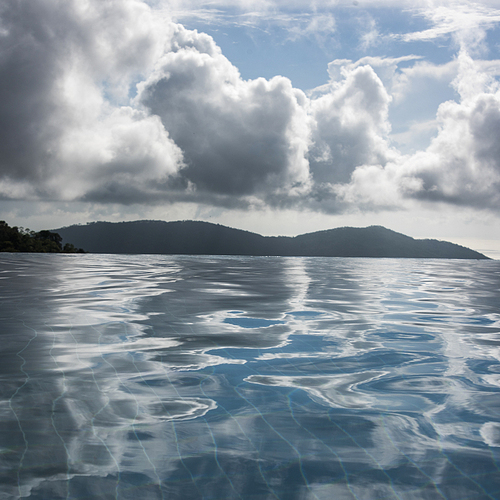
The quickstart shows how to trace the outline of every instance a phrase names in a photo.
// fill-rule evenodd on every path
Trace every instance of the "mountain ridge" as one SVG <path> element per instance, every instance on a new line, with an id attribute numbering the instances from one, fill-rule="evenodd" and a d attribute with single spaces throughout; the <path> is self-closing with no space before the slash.
<path id="1" fill-rule="evenodd" d="M 54 229 L 65 241 L 71 241 L 74 245 L 92 253 L 228 255 L 364 257 L 428 258 L 489 259 L 485 255 L 457 244 L 433 239 L 416 239 L 381 226 L 369 226 L 365 228 L 342 227 L 301 234 L 296 236 L 265 236 L 255 233 L 208 222 L 186 220 L 169 222 L 156 220 L 139 220 L 127 222 L 93 222 L 82 225 L 75 225 Z"/>

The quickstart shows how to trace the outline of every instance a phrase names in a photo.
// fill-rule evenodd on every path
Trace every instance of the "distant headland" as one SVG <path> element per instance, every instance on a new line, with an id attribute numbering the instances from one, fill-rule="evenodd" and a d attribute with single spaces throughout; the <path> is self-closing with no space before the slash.
<path id="1" fill-rule="evenodd" d="M 344 227 L 304 234 L 295 237 L 281 236 L 266 236 L 217 224 L 197 221 L 180 221 L 170 222 L 150 220 L 114 223 L 108 222 L 95 222 L 84 225 L 74 225 L 52 230 L 61 236 L 64 242 L 71 242 L 73 246 L 83 248 L 86 252 L 114 254 L 175 254 L 208 255 L 276 256 L 372 257 L 403 258 L 484 259 L 489 259 L 485 255 L 457 244 L 433 239 L 416 239 L 380 226 L 372 226 L 364 228 Z"/>

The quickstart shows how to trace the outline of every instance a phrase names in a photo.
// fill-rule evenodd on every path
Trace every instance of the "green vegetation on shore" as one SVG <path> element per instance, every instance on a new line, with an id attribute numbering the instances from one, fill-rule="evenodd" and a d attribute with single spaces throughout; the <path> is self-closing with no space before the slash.
<path id="1" fill-rule="evenodd" d="M 72 243 L 66 243 L 62 246 L 62 238 L 58 233 L 45 230 L 37 232 L 23 228 L 11 227 L 4 221 L 0 221 L 0 252 L 28 252 L 51 253 L 84 253 L 84 249 L 76 248 Z"/>

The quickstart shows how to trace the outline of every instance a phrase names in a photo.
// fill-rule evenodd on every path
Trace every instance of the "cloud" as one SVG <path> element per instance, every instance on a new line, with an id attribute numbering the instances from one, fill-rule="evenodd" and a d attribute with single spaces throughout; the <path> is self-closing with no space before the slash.
<path id="1" fill-rule="evenodd" d="M 241 196 L 259 194 L 277 190 L 287 192 L 307 186 L 309 178 L 307 162 L 304 157 L 308 147 L 309 133 L 305 109 L 306 97 L 301 91 L 293 88 L 290 81 L 283 77 L 276 77 L 269 81 L 262 79 L 243 81 L 237 70 L 222 54 L 210 36 L 190 31 L 178 26 L 172 41 L 173 50 L 165 54 L 158 63 L 155 71 L 139 87 L 138 102 L 152 114 L 159 116 L 175 142 L 183 150 L 186 166 L 178 175 L 184 186 L 191 184 L 198 190 L 216 194 Z"/>
<path id="2" fill-rule="evenodd" d="M 407 33 L 396 36 L 406 42 L 421 41 L 430 41 L 452 35 L 459 44 L 467 44 L 470 51 L 472 47 L 477 49 L 481 48 L 487 30 L 497 26 L 500 21 L 500 11 L 490 6 L 478 3 L 446 2 L 440 4 L 415 8 L 416 12 L 431 23 L 431 28 L 417 32 Z"/>
<path id="3" fill-rule="evenodd" d="M 402 63 L 406 63 L 422 59 L 422 56 L 410 54 L 405 56 L 395 57 L 366 56 L 354 62 L 346 59 L 338 59 L 331 61 L 328 65 L 328 72 L 331 80 L 335 82 L 342 78 L 343 73 L 347 70 L 353 70 L 360 66 L 370 66 L 381 80 L 385 88 L 391 91 L 395 80 L 400 77 L 399 75 L 403 74 L 408 70 L 405 68 L 400 71 L 399 66 Z"/>
<path id="4" fill-rule="evenodd" d="M 73 0 L 6 0 L 0 8 L 0 90 L 5 98 L 0 101 L 0 196 L 6 199 L 134 204 L 138 203 L 193 202 L 222 207 L 295 207 L 332 213 L 359 207 L 370 210 L 403 207 L 410 201 L 443 202 L 498 210 L 500 157 L 496 136 L 500 126 L 500 91 L 496 82 L 500 66 L 499 61 L 474 61 L 466 49 L 466 36 L 456 60 L 438 67 L 414 55 L 335 60 L 329 64 L 330 82 L 307 95 L 282 76 L 244 80 L 211 37 L 172 22 L 161 8 L 154 8 L 139 0 L 81 1 Z M 425 79 L 451 83 L 459 98 L 442 102 L 435 117 L 437 133 L 427 148 L 404 155 L 391 144 L 390 115 Z M 334 17 L 309 17 L 310 35 L 334 29 Z M 438 11 L 434 23 L 448 23 L 446 11 Z M 273 3 L 256 5 L 258 12 L 279 7 Z M 490 26 L 480 15 L 475 26 Z M 494 14 L 488 22 L 497 22 Z"/>
<path id="5" fill-rule="evenodd" d="M 488 78 L 476 69 L 474 62 L 466 52 L 462 51 L 458 57 L 460 69 L 455 84 L 461 95 L 460 102 L 449 101 L 441 105 L 438 111 L 439 133 L 425 153 L 411 160 L 407 169 L 422 180 L 422 186 L 414 195 L 423 198 L 483 207 L 498 208 L 500 199 L 500 150 L 497 139 L 500 128 L 500 93 L 493 83 L 489 86 Z M 417 158 L 422 160 L 416 167 L 415 163 Z"/>
<path id="6" fill-rule="evenodd" d="M 376 21 L 370 17 L 365 21 L 365 31 L 361 38 L 360 48 L 365 51 L 371 47 L 375 46 L 381 43 L 381 35 L 378 29 Z"/>
<path id="7" fill-rule="evenodd" d="M 357 166 L 371 164 L 384 164 L 394 156 L 385 139 L 391 129 L 388 120 L 388 107 L 391 100 L 381 81 L 369 65 L 355 67 L 345 66 L 342 72 L 344 79 L 332 86 L 330 92 L 311 101 L 311 114 L 314 120 L 312 131 L 312 144 L 309 151 L 309 159 L 313 177 L 317 182 L 344 183 L 349 182 L 351 174 Z"/>
<path id="8" fill-rule="evenodd" d="M 461 97 L 459 102 L 449 101 L 440 104 L 437 115 L 438 133 L 426 150 L 400 158 L 383 166 L 359 166 L 353 174 L 351 182 L 339 189 L 339 195 L 345 202 L 362 204 L 374 207 L 388 203 L 398 207 L 406 200 L 413 199 L 497 210 L 500 205 L 500 149 L 497 138 L 500 127 L 500 91 L 496 82 L 480 71 L 480 66 L 475 63 L 467 52 L 462 50 L 458 57 L 459 71 L 454 83 Z"/>
<path id="9" fill-rule="evenodd" d="M 295 15 L 283 20 L 285 25 L 289 24 L 290 39 L 298 39 L 304 37 L 313 37 L 320 46 L 325 47 L 328 42 L 336 31 L 337 27 L 337 23 L 335 17 L 330 13 L 322 13 L 314 12 L 299 16 Z"/>
<path id="10" fill-rule="evenodd" d="M 166 53 L 148 79 L 140 84 L 137 99 L 151 114 L 158 115 L 174 141 L 183 151 L 186 167 L 179 171 L 178 185 L 194 187 L 188 196 L 227 206 L 260 201 L 274 206 L 307 205 L 311 202 L 320 209 L 338 211 L 335 185 L 349 183 L 354 170 L 361 165 L 383 165 L 397 157 L 397 152 L 391 149 L 387 139 L 390 129 L 388 110 L 391 99 L 375 71 L 368 65 L 346 64 L 339 79 L 323 89 L 318 96 L 308 98 L 300 91 L 292 87 L 288 79 L 281 77 L 244 81 L 234 66 L 225 58 L 209 36 L 186 30 L 179 26 L 171 44 L 176 49 Z"/>
<path id="11" fill-rule="evenodd" d="M 131 83 L 151 67 L 165 43 L 164 26 L 157 22 L 145 4 L 134 0 L 101 2 L 42 0 L 34 2 L 6 0 L 0 8 L 2 32 L 0 36 L 0 89 L 3 97 L 0 104 L 0 186 L 4 197 L 42 197 L 56 199 L 71 199 L 80 197 L 97 185 L 143 182 L 147 179 L 163 180 L 181 167 L 182 155 L 157 118 L 119 104 L 127 101 Z"/>
<path id="12" fill-rule="evenodd" d="M 306 156 L 309 138 L 304 94 L 283 77 L 245 82 L 209 36 L 185 29 L 163 18 L 140 1 L 89 2 L 40 0 L 40 2 L 10 1 L 1 8 L 2 34 L 0 41 L 0 84 L 4 98 L 0 105 L 0 193 L 5 198 L 106 201 L 126 203 L 184 199 L 219 197 L 218 203 L 231 204 L 227 197 L 237 197 L 303 191 L 310 181 Z M 137 82 L 140 95 L 131 100 Z"/>
<path id="13" fill-rule="evenodd" d="M 436 91 L 435 84 L 437 83 L 449 89 L 452 82 L 457 75 L 458 67 L 457 61 L 455 60 L 439 65 L 420 60 L 422 58 L 412 57 L 418 60 L 412 66 L 401 68 L 397 68 L 392 65 L 390 67 L 391 72 L 389 81 L 387 83 L 391 90 L 395 103 L 403 101 L 411 95 L 414 100 L 415 93 L 418 93 L 418 105 L 422 107 L 422 101 L 429 98 L 434 99 L 437 93 L 437 99 L 441 99 L 439 103 L 443 102 L 443 98 L 442 94 Z M 396 63 L 403 61 L 403 58 L 399 58 Z"/>
<path id="14" fill-rule="evenodd" d="M 184 1 L 164 1 L 160 3 L 171 13 L 173 19 L 180 23 L 201 22 L 210 25 L 236 26 L 240 28 L 248 28 L 265 33 L 278 32 L 279 36 L 274 39 L 274 43 L 283 43 L 308 38 L 324 49 L 331 45 L 337 30 L 337 22 L 332 10 L 331 2 L 320 3 L 257 1 L 223 1 L 206 3 L 195 1 L 186 0 Z"/>

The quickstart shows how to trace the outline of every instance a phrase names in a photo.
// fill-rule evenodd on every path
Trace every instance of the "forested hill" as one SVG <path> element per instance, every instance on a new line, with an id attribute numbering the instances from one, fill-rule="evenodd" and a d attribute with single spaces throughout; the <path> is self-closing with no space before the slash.
<path id="1" fill-rule="evenodd" d="M 93 253 L 169 254 L 220 255 L 364 257 L 433 258 L 486 259 L 484 255 L 456 244 L 434 240 L 418 240 L 379 226 L 360 228 L 345 227 L 305 234 L 294 237 L 265 237 L 258 234 L 206 222 L 190 221 L 165 222 L 161 221 L 136 221 L 116 223 L 97 222 L 54 229 L 64 240 Z"/>

